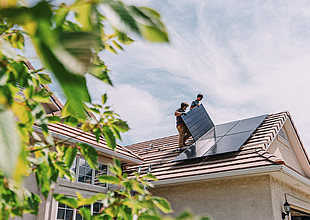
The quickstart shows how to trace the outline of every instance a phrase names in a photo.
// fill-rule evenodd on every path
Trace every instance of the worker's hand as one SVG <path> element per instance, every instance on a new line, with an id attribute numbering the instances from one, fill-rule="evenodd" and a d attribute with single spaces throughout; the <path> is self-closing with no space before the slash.
<path id="1" fill-rule="evenodd" d="M 183 115 L 186 115 L 188 113 L 184 112 Z"/>

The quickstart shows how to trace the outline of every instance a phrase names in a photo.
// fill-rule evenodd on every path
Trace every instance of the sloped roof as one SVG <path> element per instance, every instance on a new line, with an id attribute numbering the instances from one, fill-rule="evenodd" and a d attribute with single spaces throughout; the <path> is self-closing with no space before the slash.
<path id="1" fill-rule="evenodd" d="M 146 173 L 148 169 L 149 164 L 151 164 L 151 173 L 156 176 L 160 180 L 164 180 L 181 177 L 188 177 L 205 174 L 209 174 L 228 171 L 274 165 L 285 164 L 284 161 L 269 153 L 265 150 L 267 147 L 274 139 L 289 116 L 289 112 L 280 112 L 280 113 L 268 115 L 261 125 L 256 129 L 244 145 L 242 145 L 239 151 L 225 154 L 202 158 L 173 162 L 173 160 L 181 153 L 175 151 L 178 147 L 178 135 L 174 135 L 157 139 L 126 146 L 126 148 L 139 155 L 144 159 L 143 164 L 141 167 L 141 173 Z M 125 172 L 137 171 L 139 166 L 128 166 Z"/>
<path id="2" fill-rule="evenodd" d="M 102 149 L 107 154 L 111 155 L 111 156 L 127 158 L 133 158 L 131 159 L 141 160 L 141 157 L 120 145 L 117 145 L 115 152 L 107 146 L 107 144 L 106 140 L 102 137 L 99 138 L 99 144 L 96 140 L 96 138 L 94 134 L 90 133 L 84 131 L 79 128 L 72 127 L 68 125 L 60 123 L 56 123 L 58 124 L 49 124 L 48 127 L 50 131 L 51 132 L 55 135 L 57 136 L 57 134 L 63 136 L 67 138 L 71 138 L 79 142 L 85 143 L 94 146 L 99 148 L 97 149 Z"/>

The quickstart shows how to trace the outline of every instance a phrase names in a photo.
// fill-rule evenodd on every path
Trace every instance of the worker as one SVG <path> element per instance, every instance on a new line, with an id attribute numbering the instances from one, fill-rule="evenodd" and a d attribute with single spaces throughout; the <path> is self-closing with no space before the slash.
<path id="1" fill-rule="evenodd" d="M 184 115 L 186 115 L 186 110 L 189 105 L 188 103 L 184 102 L 182 103 L 181 104 L 181 108 L 177 109 L 175 113 L 176 119 L 176 123 L 177 129 L 179 133 L 179 147 L 180 151 L 184 150 L 184 147 L 188 145 L 185 144 L 185 142 L 191 135 L 183 120 L 181 116 Z"/>
<path id="2" fill-rule="evenodd" d="M 200 102 L 203 98 L 203 95 L 202 94 L 198 94 L 197 97 L 197 99 L 192 102 L 191 105 L 190 110 L 191 110 L 197 106 L 201 105 L 200 104 Z"/>

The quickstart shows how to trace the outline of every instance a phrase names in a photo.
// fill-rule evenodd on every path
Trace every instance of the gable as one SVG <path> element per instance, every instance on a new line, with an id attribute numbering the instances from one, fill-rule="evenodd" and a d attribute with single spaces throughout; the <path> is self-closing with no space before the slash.
<path id="1" fill-rule="evenodd" d="M 286 165 L 296 171 L 305 176 L 310 177 L 310 169 L 308 157 L 303 146 L 295 127 L 289 114 L 287 119 L 282 127 L 279 131 L 273 142 L 267 148 L 268 152 L 274 155 L 278 158 L 283 160 Z"/>

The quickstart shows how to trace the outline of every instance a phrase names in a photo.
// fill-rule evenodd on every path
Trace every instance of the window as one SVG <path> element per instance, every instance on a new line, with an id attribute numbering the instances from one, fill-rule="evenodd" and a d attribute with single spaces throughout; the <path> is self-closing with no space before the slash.
<path id="1" fill-rule="evenodd" d="M 104 183 L 99 182 L 99 181 L 97 177 L 98 176 L 102 175 L 106 175 L 107 173 L 107 166 L 103 164 L 99 164 L 98 162 L 98 170 L 95 170 L 94 186 L 95 185 L 97 185 L 101 186 L 106 187 L 106 184 Z"/>
<path id="2" fill-rule="evenodd" d="M 92 169 L 85 159 L 78 157 L 77 156 L 72 165 L 71 170 L 75 173 L 77 182 L 83 183 L 100 186 L 105 187 L 107 187 L 107 185 L 103 183 L 100 183 L 97 177 L 98 176 L 102 175 L 106 175 L 108 174 L 107 165 L 99 163 L 98 164 L 98 170 Z M 65 175 L 64 179 L 68 179 Z"/>
<path id="3" fill-rule="evenodd" d="M 79 220 L 83 220 L 85 219 L 81 216 L 83 215 L 80 215 L 77 211 L 76 213 L 76 218 L 74 219 Z M 91 207 L 93 206 L 89 205 L 86 205 L 79 208 L 89 208 L 87 209 L 92 210 Z"/>
<path id="4" fill-rule="evenodd" d="M 63 203 L 58 203 L 57 218 L 57 220 L 84 220 L 84 219 L 78 212 L 78 210 L 74 209 L 71 208 L 66 205 L 62 204 Z M 84 208 L 88 208 L 91 212 L 94 215 L 98 214 L 103 205 L 102 203 L 96 202 L 95 204 L 83 206 Z M 81 206 L 80 208 L 82 208 Z"/>
<path id="5" fill-rule="evenodd" d="M 85 159 L 80 158 L 79 162 L 79 166 L 78 181 L 79 182 L 91 184 L 92 182 L 92 175 L 93 171 Z"/>
<path id="6" fill-rule="evenodd" d="M 100 210 L 103 206 L 103 204 L 98 202 L 97 202 L 93 204 L 93 215 L 97 214 L 101 211 Z"/>
<path id="7" fill-rule="evenodd" d="M 73 217 L 73 212 L 74 210 L 66 205 L 61 203 L 58 203 L 58 206 L 57 219 L 67 220 L 71 220 Z"/>

